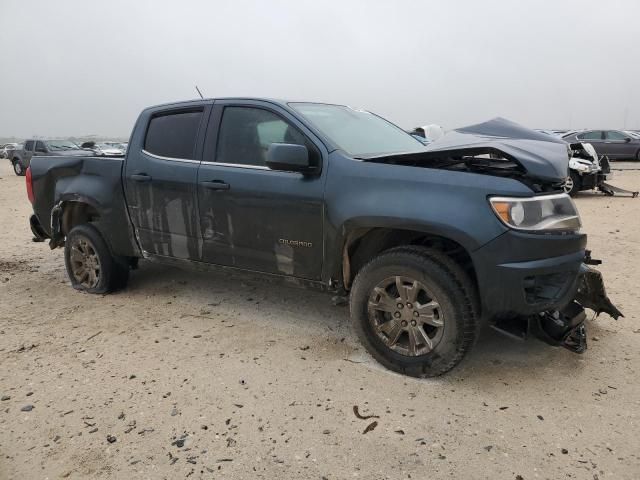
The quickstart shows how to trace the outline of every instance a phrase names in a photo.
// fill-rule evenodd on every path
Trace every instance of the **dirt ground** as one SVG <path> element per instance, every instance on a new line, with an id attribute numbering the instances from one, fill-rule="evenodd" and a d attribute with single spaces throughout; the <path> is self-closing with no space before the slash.
<path id="1" fill-rule="evenodd" d="M 627 316 L 617 322 L 604 315 L 589 324 L 589 349 L 583 356 L 547 346 L 534 339 L 519 343 L 491 331 L 484 332 L 474 350 L 457 369 L 441 379 L 418 380 L 387 372 L 365 354 L 350 330 L 347 307 L 333 306 L 328 295 L 220 273 L 209 274 L 175 270 L 142 262 L 125 292 L 96 297 L 72 290 L 64 272 L 62 250 L 50 251 L 46 243 L 31 243 L 24 178 L 15 177 L 6 160 L 0 166 L 0 479 L 114 478 L 365 479 L 400 478 L 505 479 L 640 479 L 640 322 L 640 268 L 640 199 L 612 198 L 586 193 L 576 199 L 595 259 L 600 257 L 609 295 Z M 640 169 L 615 173 L 617 186 L 640 188 Z M 364 420 L 355 417 L 354 405 L 362 415 L 380 416 Z M 376 421 L 376 428 L 364 434 L 365 428 Z"/>

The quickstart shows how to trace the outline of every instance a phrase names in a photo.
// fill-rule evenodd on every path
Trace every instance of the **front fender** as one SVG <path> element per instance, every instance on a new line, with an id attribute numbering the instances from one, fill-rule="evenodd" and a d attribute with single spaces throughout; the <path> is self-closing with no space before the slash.
<path id="1" fill-rule="evenodd" d="M 444 237 L 459 244 L 471 253 L 505 232 L 506 228 L 498 219 L 491 209 L 487 199 L 488 195 L 531 195 L 531 189 L 516 180 L 465 172 L 456 172 L 411 166 L 364 162 L 333 155 L 325 195 L 326 208 L 325 223 L 325 246 L 326 258 L 323 279 L 340 278 L 343 249 L 349 235 L 354 229 L 369 228 L 383 228 L 407 230 Z"/>

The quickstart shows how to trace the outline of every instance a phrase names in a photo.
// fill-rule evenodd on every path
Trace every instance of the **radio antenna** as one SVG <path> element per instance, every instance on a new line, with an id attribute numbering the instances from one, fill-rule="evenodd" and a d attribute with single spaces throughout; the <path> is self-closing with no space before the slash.
<path id="1" fill-rule="evenodd" d="M 205 99 L 204 98 L 200 90 L 196 84 L 195 87 L 195 88 L 201 99 Z"/>

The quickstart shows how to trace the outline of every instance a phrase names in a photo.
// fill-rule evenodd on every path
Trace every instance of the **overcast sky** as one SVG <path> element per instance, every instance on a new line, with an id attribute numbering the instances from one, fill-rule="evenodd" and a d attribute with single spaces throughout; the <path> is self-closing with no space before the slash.
<path id="1" fill-rule="evenodd" d="M 640 3 L 636 0 L 535 1 L 531 0 L 407 1 L 293 0 L 245 1 L 139 0 L 117 1 L 57 0 L 0 0 L 0 136 L 56 136 L 96 134 L 127 137 L 140 110 L 148 105 L 196 97 L 194 85 L 198 83 L 205 96 L 258 96 L 341 103 L 374 111 L 407 128 L 434 122 L 450 129 L 500 115 L 535 128 L 624 127 L 640 128 Z"/>

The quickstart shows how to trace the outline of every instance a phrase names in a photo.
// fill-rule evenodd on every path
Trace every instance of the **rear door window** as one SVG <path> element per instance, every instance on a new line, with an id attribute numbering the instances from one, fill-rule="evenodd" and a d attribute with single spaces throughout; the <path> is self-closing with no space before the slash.
<path id="1" fill-rule="evenodd" d="M 37 141 L 35 147 L 35 151 L 40 152 L 47 152 L 46 146 L 45 146 L 44 142 L 40 141 Z"/>
<path id="2" fill-rule="evenodd" d="M 577 135 L 576 137 L 580 140 L 601 140 L 602 138 L 602 131 L 588 131 L 590 132 L 585 132 Z"/>
<path id="3" fill-rule="evenodd" d="M 146 152 L 163 157 L 177 159 L 195 159 L 196 143 L 198 132 L 203 114 L 203 109 L 185 111 L 165 112 L 154 115 L 151 119 L 147 131 L 144 146 Z"/>
<path id="4" fill-rule="evenodd" d="M 27 151 L 33 151 L 35 142 L 31 140 L 27 141 L 26 142 L 24 148 Z"/>

